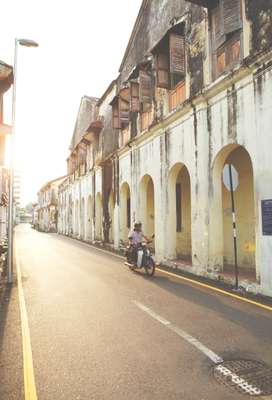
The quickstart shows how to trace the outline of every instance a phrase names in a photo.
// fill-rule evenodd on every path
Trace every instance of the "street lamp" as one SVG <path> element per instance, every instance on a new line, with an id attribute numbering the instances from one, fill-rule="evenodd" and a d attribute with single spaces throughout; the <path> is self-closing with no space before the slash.
<path id="1" fill-rule="evenodd" d="M 15 38 L 14 60 L 13 73 L 14 78 L 13 83 L 12 106 L 12 120 L 11 143 L 10 166 L 9 194 L 9 198 L 8 221 L 8 253 L 7 262 L 8 274 L 7 272 L 8 283 L 13 283 L 13 214 L 14 174 L 14 161 L 15 139 L 15 124 L 16 102 L 16 93 L 17 71 L 17 61 L 18 45 L 29 47 L 38 47 L 38 43 L 32 40 L 25 39 L 21 39 Z"/>

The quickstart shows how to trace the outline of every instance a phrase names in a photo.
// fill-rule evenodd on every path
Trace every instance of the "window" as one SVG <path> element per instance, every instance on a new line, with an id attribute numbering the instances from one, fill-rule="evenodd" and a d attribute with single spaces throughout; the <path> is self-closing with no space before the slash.
<path id="1" fill-rule="evenodd" d="M 170 30 L 160 42 L 153 50 L 153 53 L 155 57 L 156 73 L 156 83 L 157 87 L 169 89 L 173 89 L 182 81 L 184 81 L 186 73 L 185 45 L 184 24 L 178 24 Z"/>
<path id="2" fill-rule="evenodd" d="M 113 129 L 124 129 L 128 126 L 129 122 L 130 104 L 130 89 L 126 87 L 126 88 L 121 89 L 118 95 L 114 99 L 111 104 L 112 106 L 112 125 Z"/>
<path id="3" fill-rule="evenodd" d="M 215 79 L 227 71 L 231 70 L 240 61 L 242 56 L 241 45 L 241 39 L 242 19 L 241 4 L 241 0 L 219 0 L 216 6 L 211 11 L 212 50 L 213 52 L 213 78 Z"/>

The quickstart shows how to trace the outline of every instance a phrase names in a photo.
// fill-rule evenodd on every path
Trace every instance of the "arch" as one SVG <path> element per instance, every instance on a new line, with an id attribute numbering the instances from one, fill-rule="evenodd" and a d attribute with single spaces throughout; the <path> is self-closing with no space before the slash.
<path id="1" fill-rule="evenodd" d="M 81 201 L 80 214 L 80 235 L 81 239 L 85 240 L 85 201 L 83 197 Z"/>
<path id="2" fill-rule="evenodd" d="M 140 182 L 140 212 L 141 220 L 143 227 L 143 231 L 147 236 L 151 237 L 155 232 L 155 206 L 154 187 L 153 178 L 149 175 L 144 175 Z"/>
<path id="3" fill-rule="evenodd" d="M 121 187 L 120 194 L 120 239 L 124 241 L 126 241 L 127 240 L 129 231 L 131 227 L 131 195 L 130 188 L 127 182 L 124 182 Z"/>
<path id="4" fill-rule="evenodd" d="M 189 172 L 186 166 L 182 163 L 177 163 L 170 170 L 168 178 L 168 207 L 167 212 L 168 216 L 167 221 L 168 232 L 167 236 L 168 246 L 167 256 L 170 258 L 178 258 L 187 260 L 191 262 L 192 245 L 191 230 L 191 185 Z"/>
<path id="5" fill-rule="evenodd" d="M 111 191 L 109 196 L 108 209 L 110 221 L 109 236 L 109 241 L 112 242 L 114 241 L 114 206 L 115 208 L 114 199 L 114 194 L 112 190 Z"/>
<path id="6" fill-rule="evenodd" d="M 96 195 L 95 202 L 95 239 L 98 240 L 102 240 L 102 200 L 101 193 L 97 193 Z"/>
<path id="7" fill-rule="evenodd" d="M 75 205 L 75 235 L 79 236 L 79 200 L 76 200 Z"/>
<path id="8" fill-rule="evenodd" d="M 93 199 L 91 195 L 90 194 L 88 198 L 87 209 L 87 240 L 91 241 L 93 237 Z"/>
<path id="9" fill-rule="evenodd" d="M 256 245 L 255 222 L 254 176 L 252 163 L 250 155 L 243 146 L 231 144 L 224 147 L 217 155 L 213 164 L 213 172 L 212 176 L 213 180 L 213 197 L 211 213 L 211 229 L 210 233 L 212 236 L 212 255 L 216 257 L 219 262 L 218 263 L 224 270 L 233 269 L 234 261 L 232 216 L 231 199 L 231 195 L 223 183 L 222 174 L 223 169 L 226 164 L 232 164 L 238 172 L 239 182 L 237 189 L 234 193 L 234 197 L 236 216 L 237 238 L 237 248 L 238 264 L 240 272 L 248 270 L 256 275 L 256 268 L 255 251 Z"/>

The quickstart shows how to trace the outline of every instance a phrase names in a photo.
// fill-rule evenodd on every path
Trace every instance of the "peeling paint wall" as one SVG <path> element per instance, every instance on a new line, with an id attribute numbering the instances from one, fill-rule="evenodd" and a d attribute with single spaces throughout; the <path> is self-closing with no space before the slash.
<path id="1" fill-rule="evenodd" d="M 187 53 L 188 59 L 188 65 L 190 80 L 190 97 L 194 96 L 201 91 L 204 85 L 204 72 L 203 67 L 204 61 L 208 56 L 206 53 L 206 43 L 207 21 L 208 21 L 207 14 L 204 8 L 195 6 L 191 6 L 190 13 L 188 19 L 187 27 L 186 38 L 188 45 L 188 49 Z"/>
<path id="2" fill-rule="evenodd" d="M 222 170 L 226 162 L 234 162 L 240 174 L 240 186 L 236 193 L 238 226 L 238 257 L 239 267 L 254 270 L 262 293 L 272 295 L 272 272 L 271 268 L 272 238 L 263 236 L 261 217 L 261 200 L 272 198 L 272 167 L 271 163 L 272 127 L 272 61 L 268 51 L 259 64 L 252 56 L 247 61 L 250 65 L 236 66 L 237 70 L 223 75 L 215 82 L 210 81 L 210 60 L 207 11 L 185 1 L 167 0 L 146 0 L 143 12 L 122 63 L 119 84 L 126 80 L 129 73 L 144 57 L 147 51 L 155 45 L 171 25 L 174 18 L 185 14 L 187 58 L 186 91 L 187 100 L 169 113 L 169 93 L 164 89 L 155 89 L 156 100 L 152 110 L 156 119 L 149 128 L 137 135 L 133 134 L 133 140 L 127 146 L 117 149 L 117 137 L 111 129 L 109 99 L 114 95 L 114 90 L 105 97 L 99 107 L 99 114 L 104 116 L 105 125 L 97 143 L 93 143 L 94 153 L 94 166 L 87 174 L 74 180 L 66 190 L 66 201 L 73 204 L 74 237 L 85 235 L 89 228 L 77 226 L 76 221 L 80 215 L 79 200 L 83 198 L 86 206 L 89 195 L 93 198 L 92 234 L 88 233 L 88 240 L 94 239 L 98 232 L 97 221 L 99 216 L 109 217 L 115 222 L 99 239 L 114 240 L 115 249 L 119 247 L 119 239 L 127 239 L 128 224 L 132 225 L 137 220 L 141 220 L 149 234 L 155 232 L 156 260 L 181 257 L 193 260 L 191 270 L 197 274 L 207 275 L 209 271 L 222 270 L 233 261 L 231 233 L 231 218 L 228 193 L 222 185 Z M 252 54 L 271 47 L 271 23 L 270 19 L 271 1 L 245 0 L 247 23 L 252 29 Z M 180 232 L 176 231 L 176 209 L 175 186 L 178 178 L 183 199 L 182 210 L 184 229 Z M 123 190 L 125 186 L 131 201 L 131 219 L 127 221 L 127 196 Z M 243 161 L 243 150 L 247 152 L 253 171 Z M 177 175 L 185 166 L 188 171 L 189 180 Z M 243 41 L 250 41 L 248 30 L 243 37 Z M 147 184 L 147 176 L 152 179 L 154 188 Z M 97 201 L 99 195 L 103 201 Z"/>
<path id="3" fill-rule="evenodd" d="M 143 60 L 144 56 L 162 37 L 170 27 L 170 21 L 176 18 L 177 19 L 183 15 L 187 11 L 190 6 L 185 0 L 161 0 L 146 0 L 146 5 L 141 18 L 136 28 L 136 32 L 127 54 L 125 55 L 121 69 L 121 74 L 120 81 L 122 82 L 127 79 L 128 76 L 132 69 Z"/>
<path id="4" fill-rule="evenodd" d="M 246 0 L 246 10 L 247 16 L 251 23 L 252 29 L 251 35 L 252 47 L 252 53 L 257 53 L 261 51 L 265 50 L 271 47 L 272 43 L 272 0 Z"/>

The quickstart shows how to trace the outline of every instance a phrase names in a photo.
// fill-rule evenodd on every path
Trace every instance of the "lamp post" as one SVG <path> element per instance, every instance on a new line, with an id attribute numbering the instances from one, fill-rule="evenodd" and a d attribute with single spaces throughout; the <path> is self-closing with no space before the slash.
<path id="1" fill-rule="evenodd" d="M 13 283 L 13 222 L 13 218 L 14 180 L 14 161 L 15 139 L 15 125 L 16 103 L 16 93 L 17 71 L 17 59 L 18 47 L 19 45 L 27 47 L 38 47 L 38 43 L 31 40 L 25 39 L 21 39 L 15 38 L 14 60 L 13 73 L 14 79 L 13 83 L 12 106 L 12 121 L 11 144 L 10 166 L 9 193 L 9 197 L 8 220 L 8 245 L 7 268 L 7 275 L 8 283 Z"/>

